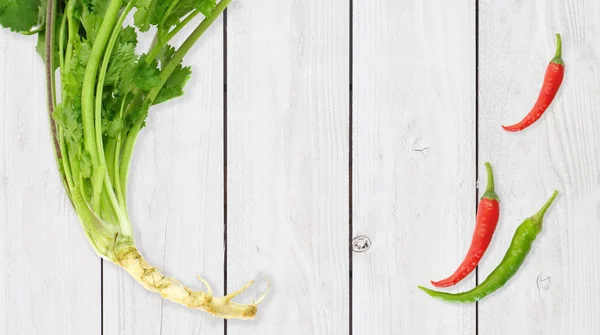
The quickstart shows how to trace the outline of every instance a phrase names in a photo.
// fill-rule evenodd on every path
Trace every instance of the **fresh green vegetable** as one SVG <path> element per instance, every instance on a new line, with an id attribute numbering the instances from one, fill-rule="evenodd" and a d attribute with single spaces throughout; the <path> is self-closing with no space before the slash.
<path id="1" fill-rule="evenodd" d="M 244 305 L 230 301 L 245 290 L 252 282 L 240 290 L 221 298 L 213 297 L 211 287 L 206 284 L 208 292 L 193 291 L 163 274 L 144 260 L 134 244 L 132 228 L 127 209 L 126 190 L 129 166 L 138 134 L 144 126 L 150 107 L 182 95 L 184 86 L 191 76 L 191 69 L 182 65 L 184 56 L 225 9 L 230 0 L 152 0 L 0 0 L 0 25 L 26 35 L 38 34 L 38 51 L 45 60 L 47 73 L 49 110 L 51 114 L 51 126 L 57 162 L 66 191 L 79 217 L 86 235 L 93 248 L 101 257 L 122 267 L 136 280 L 149 290 L 160 293 L 166 299 L 225 318 L 253 319 L 264 296 L 255 303 Z M 153 44 L 146 54 L 139 55 L 135 52 L 139 33 L 146 33 L 152 25 L 157 29 Z M 169 44 L 173 37 L 200 15 L 205 17 L 177 49 Z M 135 27 L 123 27 L 124 19 L 133 13 Z M 54 74 L 57 68 L 60 72 L 60 85 L 56 85 Z M 56 99 L 58 89 L 62 100 Z"/>

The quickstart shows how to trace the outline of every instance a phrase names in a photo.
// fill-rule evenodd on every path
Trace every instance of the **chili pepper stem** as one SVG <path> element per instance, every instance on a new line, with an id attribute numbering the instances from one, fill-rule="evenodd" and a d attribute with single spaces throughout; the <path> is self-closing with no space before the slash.
<path id="1" fill-rule="evenodd" d="M 487 198 L 488 199 L 500 201 L 498 196 L 495 192 L 494 179 L 493 171 L 490 163 L 486 161 L 485 165 L 487 174 L 487 182 L 486 191 L 484 194 L 481 199 Z"/>
<path id="2" fill-rule="evenodd" d="M 560 64 L 560 65 L 564 65 L 564 61 L 562 59 L 562 43 L 561 36 L 558 32 L 556 35 L 556 50 L 554 58 L 551 61 L 551 63 Z"/>
<path id="3" fill-rule="evenodd" d="M 550 198 L 543 206 L 535 215 L 531 217 L 540 227 L 541 228 L 542 221 L 544 216 L 546 212 L 553 202 L 559 193 L 556 189 Z"/>

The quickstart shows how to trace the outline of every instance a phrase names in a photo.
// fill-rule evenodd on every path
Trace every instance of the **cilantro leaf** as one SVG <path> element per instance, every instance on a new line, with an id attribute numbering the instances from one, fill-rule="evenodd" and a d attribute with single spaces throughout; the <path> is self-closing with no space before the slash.
<path id="1" fill-rule="evenodd" d="M 82 136 L 82 127 L 80 115 L 80 111 L 75 109 L 70 105 L 65 106 L 63 103 L 57 105 L 57 106 L 52 114 L 52 117 L 58 125 L 62 127 L 67 139 L 77 142 L 81 140 Z"/>
<path id="2" fill-rule="evenodd" d="M 149 16 L 148 9 L 144 8 L 138 8 L 138 9 L 134 15 L 134 22 L 135 26 L 139 28 L 141 32 L 146 32 L 148 31 L 150 26 L 149 23 Z"/>
<path id="3" fill-rule="evenodd" d="M 40 11 L 45 11 L 41 5 L 40 0 L 0 0 L 0 25 L 10 29 L 12 31 L 28 31 L 33 27 L 37 25 L 39 21 Z"/>
<path id="4" fill-rule="evenodd" d="M 136 86 L 144 91 L 148 91 L 155 87 L 159 86 L 161 83 L 159 76 L 160 71 L 157 67 L 157 61 L 153 60 L 149 65 L 146 61 L 145 55 L 142 55 L 139 60 L 137 70 L 135 75 L 133 79 Z"/>
<path id="5" fill-rule="evenodd" d="M 151 18 L 152 17 L 153 9 L 155 1 L 153 0 L 136 0 L 136 6 L 137 10 L 134 16 L 134 25 L 140 29 L 140 31 L 145 32 L 149 30 Z"/>
<path id="6" fill-rule="evenodd" d="M 91 154 L 86 150 L 85 149 L 81 155 L 79 155 L 79 165 L 82 177 L 86 179 L 91 177 L 92 175 L 92 163 Z"/>
<path id="7" fill-rule="evenodd" d="M 183 89 L 185 85 L 191 77 L 191 67 L 183 67 L 180 63 L 165 83 L 158 94 L 153 104 L 156 105 L 174 98 L 182 96 L 184 94 Z"/>
<path id="8" fill-rule="evenodd" d="M 91 5 L 92 11 L 96 14 L 100 16 L 103 16 L 106 12 L 110 2 L 109 0 L 91 0 Z"/>
<path id="9" fill-rule="evenodd" d="M 211 16 L 213 10 L 215 9 L 216 5 L 216 0 L 200 0 L 194 2 L 194 7 L 200 11 L 203 15 L 207 17 Z"/>
<path id="10" fill-rule="evenodd" d="M 76 52 L 77 62 L 79 65 L 86 66 L 88 62 L 91 52 L 92 47 L 90 43 L 90 42 L 85 41 L 87 42 L 82 42 L 77 44 L 76 47 Z"/>
<path id="11" fill-rule="evenodd" d="M 86 36 L 88 41 L 94 41 L 102 24 L 103 18 L 102 16 L 88 10 L 84 9 L 81 15 L 81 22 L 86 32 L 87 36 Z"/>
<path id="12" fill-rule="evenodd" d="M 135 52 L 135 45 L 128 43 L 117 46 L 116 51 L 112 54 L 111 58 L 106 75 L 105 81 L 105 85 L 116 85 L 120 79 L 121 73 L 125 68 L 135 67 L 135 63 L 137 59 Z"/>
<path id="13" fill-rule="evenodd" d="M 124 122 L 122 118 L 118 118 L 111 121 L 104 119 L 103 122 L 102 126 L 104 134 L 112 138 L 116 138 L 120 133 L 124 126 Z"/>
<path id="14" fill-rule="evenodd" d="M 173 56 L 175 52 L 175 48 L 173 46 L 166 44 L 161 50 L 157 57 L 160 63 L 162 69 L 163 68 L 164 68 L 169 61 L 170 61 Z"/>
<path id="15" fill-rule="evenodd" d="M 56 121 L 56 123 L 66 130 L 70 132 L 75 131 L 78 125 L 76 115 L 71 108 L 67 108 L 62 104 L 57 105 L 57 106 L 52 114 L 52 118 Z"/>
<path id="16" fill-rule="evenodd" d="M 138 41 L 137 38 L 137 33 L 135 32 L 135 28 L 130 26 L 128 26 L 124 28 L 123 29 L 119 35 L 118 42 L 120 44 L 124 44 L 128 43 L 137 46 Z"/>
<path id="17" fill-rule="evenodd" d="M 125 127 L 127 131 L 135 124 L 139 121 L 143 120 L 147 117 L 149 108 L 148 104 L 144 104 L 144 105 L 137 108 L 126 118 L 126 122 Z"/>
<path id="18" fill-rule="evenodd" d="M 173 26 L 177 25 L 184 16 L 190 12 L 195 9 L 194 0 L 180 0 L 170 13 L 169 16 L 164 19 L 164 25 L 160 28 L 167 31 Z M 166 10 L 162 15 L 163 17 L 166 13 Z"/>

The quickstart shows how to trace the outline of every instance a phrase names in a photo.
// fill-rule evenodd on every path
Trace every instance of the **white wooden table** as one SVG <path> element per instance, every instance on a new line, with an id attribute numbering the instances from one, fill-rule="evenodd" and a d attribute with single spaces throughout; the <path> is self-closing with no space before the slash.
<path id="1" fill-rule="evenodd" d="M 195 71 L 185 97 L 153 110 L 134 157 L 129 196 L 137 243 L 149 260 L 186 284 L 201 288 L 194 276 L 202 274 L 219 294 L 236 289 L 251 278 L 259 279 L 257 287 L 240 299 L 248 302 L 266 286 L 259 273 L 269 276 L 273 288 L 255 320 L 226 322 L 170 303 L 148 292 L 111 264 L 101 262 L 91 249 L 63 191 L 53 160 L 46 114 L 42 62 L 34 52 L 35 39 L 0 31 L 0 334 L 426 334 L 600 334 L 600 2 L 595 0 L 477 1 L 237 0 L 186 60 Z M 546 216 L 544 230 L 520 272 L 503 289 L 476 305 L 453 305 L 432 299 L 415 288 L 450 273 L 463 258 L 471 237 L 485 161 L 493 163 L 503 211 L 495 237 L 478 270 L 451 291 L 464 291 L 482 281 L 501 259 L 518 224 L 539 208 L 555 188 L 562 193 Z M 533 106 L 546 66 L 555 51 L 554 32 L 562 32 L 567 76 L 557 99 L 540 122 L 518 135 L 504 132 L 499 125 L 517 121 Z M 366 235 L 373 244 L 363 253 L 351 253 L 351 238 Z"/>

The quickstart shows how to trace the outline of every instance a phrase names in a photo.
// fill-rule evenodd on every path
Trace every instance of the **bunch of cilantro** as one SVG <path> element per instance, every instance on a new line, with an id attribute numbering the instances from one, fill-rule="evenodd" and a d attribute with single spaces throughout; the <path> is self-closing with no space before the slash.
<path id="1" fill-rule="evenodd" d="M 126 190 L 129 167 L 137 137 L 144 125 L 150 107 L 182 95 L 184 86 L 191 76 L 191 69 L 182 65 L 184 56 L 232 0 L 145 0 L 0 0 L 0 25 L 26 35 L 38 34 L 37 50 L 45 61 L 52 134 L 58 166 L 67 193 L 79 217 L 87 237 L 95 251 L 102 257 L 122 267 L 147 289 L 158 292 L 166 299 L 225 318 L 251 318 L 255 315 L 257 303 L 244 305 L 229 301 L 246 288 L 222 298 L 214 298 L 208 285 L 208 292 L 194 291 L 167 277 L 158 269 L 149 265 L 139 253 L 135 246 L 126 203 Z M 139 34 L 147 33 L 152 25 L 157 29 L 148 53 L 139 55 L 135 52 Z M 197 16 L 204 17 L 193 31 L 177 49 L 168 43 L 187 25 L 192 24 Z M 125 19 L 133 13 L 134 26 L 124 26 Z M 61 74 L 59 83 L 54 79 L 57 71 Z M 60 90 L 60 101 L 56 98 Z"/>

